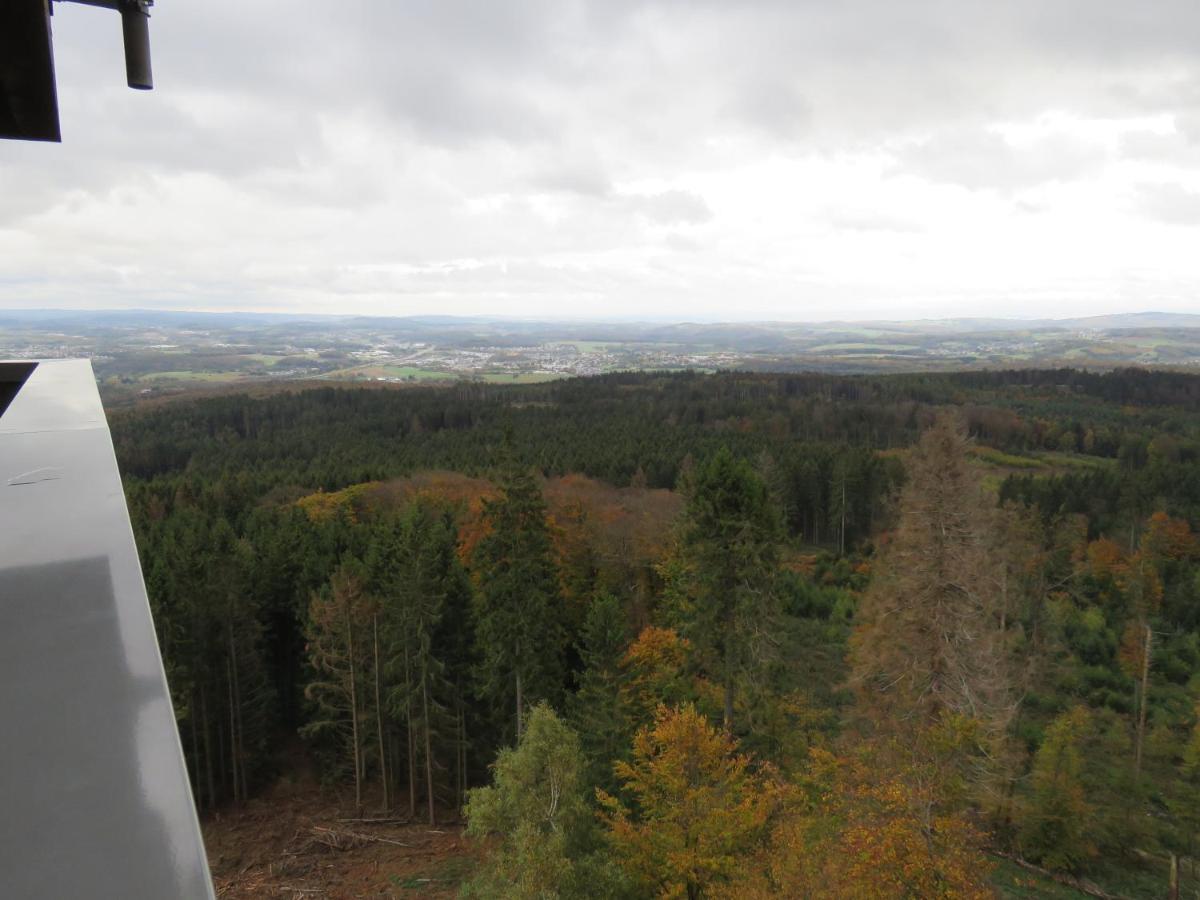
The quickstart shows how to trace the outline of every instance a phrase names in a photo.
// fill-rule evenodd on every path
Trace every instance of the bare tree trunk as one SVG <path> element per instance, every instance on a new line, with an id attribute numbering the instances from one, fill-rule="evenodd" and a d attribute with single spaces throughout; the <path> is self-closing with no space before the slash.
<path id="1" fill-rule="evenodd" d="M 456 778 L 456 809 L 461 809 L 463 805 L 466 786 L 466 746 L 465 717 L 460 700 L 458 700 L 457 721 Z"/>
<path id="2" fill-rule="evenodd" d="M 197 717 L 200 712 L 194 685 L 191 692 L 191 708 L 190 725 L 192 753 L 192 764 L 191 771 L 198 808 L 207 808 L 202 792 L 203 784 L 201 776 L 202 760 L 200 754 Z"/>
<path id="3" fill-rule="evenodd" d="M 415 818 L 415 807 L 416 803 L 415 790 L 416 769 L 415 764 L 416 751 L 412 717 L 411 698 L 411 674 L 409 652 L 406 636 L 405 641 L 404 661 L 405 669 L 405 706 L 408 758 L 408 774 L 409 814 L 410 818 Z"/>
<path id="4" fill-rule="evenodd" d="M 239 763 L 237 751 L 235 701 L 235 697 L 231 656 L 227 660 L 227 680 L 230 726 L 230 738 L 229 745 L 233 794 L 235 804 L 240 803 L 240 795 L 238 771 Z"/>
<path id="5" fill-rule="evenodd" d="M 435 826 L 436 822 L 431 737 L 431 723 L 429 705 L 427 678 L 423 674 L 421 681 L 424 728 L 424 745 L 428 809 L 430 826 Z"/>
<path id="6" fill-rule="evenodd" d="M 516 689 L 516 713 L 517 741 L 520 741 L 523 731 L 523 705 L 522 678 L 519 669 L 516 673 L 515 687 Z"/>
<path id="7" fill-rule="evenodd" d="M 217 780 L 226 791 L 225 797 L 229 796 L 229 783 L 227 769 L 227 757 L 225 749 L 225 736 L 222 717 L 218 715 L 215 717 L 216 739 L 216 750 Z"/>
<path id="8" fill-rule="evenodd" d="M 231 623 L 229 628 L 230 642 L 230 654 L 233 683 L 235 719 L 235 751 L 238 762 L 236 778 L 240 784 L 240 795 L 243 803 L 248 799 L 248 782 L 245 763 L 247 756 L 245 751 L 244 736 L 243 711 L 241 701 L 240 681 L 238 663 L 237 648 Z"/>
<path id="9" fill-rule="evenodd" d="M 356 814 L 361 816 L 362 808 L 362 761 L 360 749 L 357 696 L 356 662 L 353 631 L 353 623 L 349 604 L 347 604 L 345 615 L 348 648 L 350 705 L 352 722 L 352 736 L 355 782 L 355 802 Z"/>
<path id="10" fill-rule="evenodd" d="M 732 734 L 734 710 L 734 686 L 732 673 L 727 671 L 724 688 L 724 698 L 723 721 L 724 730 L 728 734 Z"/>
<path id="11" fill-rule="evenodd" d="M 1135 779 L 1140 777 L 1142 765 L 1143 747 L 1148 696 L 1148 680 L 1152 647 L 1152 632 L 1149 626 L 1145 624 L 1145 642 L 1144 646 L 1140 687 L 1139 710 L 1136 734 L 1134 771 Z"/>
<path id="12" fill-rule="evenodd" d="M 391 809 L 386 750 L 383 722 L 381 696 L 381 674 L 378 633 L 378 614 L 372 616 L 373 632 L 374 671 L 376 715 L 380 758 L 380 772 L 383 794 L 383 806 L 386 811 Z"/>
<path id="13" fill-rule="evenodd" d="M 840 555 L 845 555 L 845 536 L 846 514 L 846 490 L 845 475 L 843 474 L 841 488 L 840 533 L 840 544 L 839 551 Z"/>
<path id="14" fill-rule="evenodd" d="M 216 803 L 215 778 L 213 766 L 213 755 L 211 735 L 208 714 L 207 690 L 201 689 L 201 709 L 207 790 L 210 807 L 215 807 Z"/>
<path id="15" fill-rule="evenodd" d="M 520 641 L 518 637 L 515 647 L 515 659 L 517 663 L 515 683 L 516 695 L 516 709 L 517 741 L 519 742 L 523 732 L 523 690 L 522 677 L 520 669 L 521 656 Z"/>

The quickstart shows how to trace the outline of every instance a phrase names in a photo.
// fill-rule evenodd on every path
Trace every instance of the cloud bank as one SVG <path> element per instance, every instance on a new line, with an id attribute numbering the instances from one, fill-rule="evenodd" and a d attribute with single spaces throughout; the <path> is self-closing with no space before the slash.
<path id="1" fill-rule="evenodd" d="M 345 312 L 791 319 L 1096 313 L 1135 309 L 1193 310 L 1198 306 L 1200 198 L 1200 5 L 1182 0 L 1130 5 L 1109 0 L 1045 2 L 749 0 L 735 4 L 698 0 L 341 3 L 159 0 L 152 22 L 157 90 L 147 96 L 123 87 L 119 22 L 105 11 L 65 4 L 53 17 L 64 145 L 0 144 L 0 306 L 137 307 Z"/>

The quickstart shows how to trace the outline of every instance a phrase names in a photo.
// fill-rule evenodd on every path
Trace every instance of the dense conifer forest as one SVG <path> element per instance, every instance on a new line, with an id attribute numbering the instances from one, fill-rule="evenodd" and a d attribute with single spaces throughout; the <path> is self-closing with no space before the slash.
<path id="1" fill-rule="evenodd" d="M 728 373 L 621 374 L 535 385 L 391 389 L 328 386 L 259 396 L 221 395 L 114 413 L 112 428 L 196 799 L 206 812 L 244 804 L 303 755 L 358 814 L 462 822 L 489 850 L 463 891 L 478 897 L 992 897 L 995 866 L 1014 860 L 1101 893 L 1166 897 L 1172 878 L 1192 897 L 1200 879 L 1200 376 L 1158 371 L 1024 370 L 878 377 Z"/>

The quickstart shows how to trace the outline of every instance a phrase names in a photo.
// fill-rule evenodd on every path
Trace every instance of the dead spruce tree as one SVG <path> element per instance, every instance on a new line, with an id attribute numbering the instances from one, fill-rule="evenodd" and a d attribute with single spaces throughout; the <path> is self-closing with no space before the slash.
<path id="1" fill-rule="evenodd" d="M 983 490 L 968 457 L 968 439 L 959 420 L 944 415 L 929 429 L 911 453 L 907 483 L 900 497 L 898 526 L 877 561 L 875 576 L 861 604 L 851 646 L 852 680 L 862 712 L 872 731 L 924 755 L 934 745 L 945 747 L 948 728 L 958 749 L 948 754 L 978 790 L 996 781 L 1006 730 L 1017 704 L 1011 651 L 1013 627 L 1005 608 L 1012 602 L 1006 558 L 996 544 L 1001 534 L 996 503 Z"/>

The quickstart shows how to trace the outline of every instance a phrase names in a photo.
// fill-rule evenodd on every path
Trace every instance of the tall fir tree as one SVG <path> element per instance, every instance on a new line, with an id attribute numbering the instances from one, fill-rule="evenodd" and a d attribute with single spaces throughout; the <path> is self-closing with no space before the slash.
<path id="1" fill-rule="evenodd" d="M 571 704 L 571 720 L 578 733 L 587 763 L 587 778 L 592 785 L 612 791 L 616 786 L 611 763 L 621 757 L 630 737 L 629 722 L 622 700 L 622 658 L 628 641 L 625 614 L 618 599 L 607 593 L 599 593 L 592 599 L 584 625 L 580 643 L 580 654 L 584 667 L 579 678 L 579 686 Z"/>
<path id="2" fill-rule="evenodd" d="M 765 483 L 747 462 L 737 459 L 724 447 L 693 472 L 687 483 L 687 504 L 680 536 L 680 565 L 674 566 L 671 604 L 681 635 L 693 644 L 695 660 L 709 678 L 721 686 L 724 728 L 733 730 L 738 681 L 759 676 L 774 657 L 781 607 L 775 584 L 782 524 Z"/>
<path id="3" fill-rule="evenodd" d="M 557 701 L 561 695 L 564 677 L 562 660 L 565 640 L 561 591 L 546 516 L 546 507 L 540 486 L 531 471 L 515 463 L 506 451 L 500 474 L 500 498 L 484 502 L 483 519 L 486 531 L 474 550 L 472 565 L 477 583 L 475 614 L 479 685 L 482 696 L 498 707 L 512 709 L 516 739 L 522 734 L 526 707 L 541 700 Z"/>

